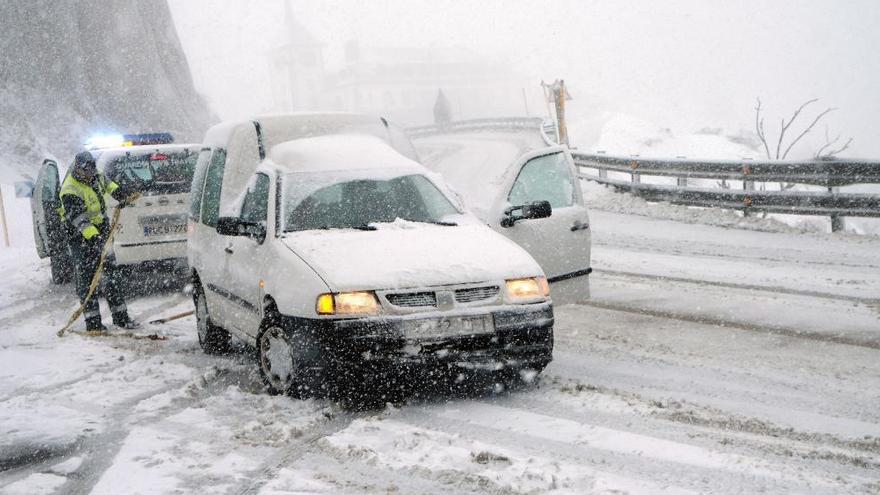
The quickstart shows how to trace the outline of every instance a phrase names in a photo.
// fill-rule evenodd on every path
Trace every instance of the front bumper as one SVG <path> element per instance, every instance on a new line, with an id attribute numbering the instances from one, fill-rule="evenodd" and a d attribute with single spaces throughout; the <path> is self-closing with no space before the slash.
<path id="1" fill-rule="evenodd" d="M 186 259 L 187 255 L 187 241 L 185 237 L 182 239 L 173 239 L 129 242 L 121 241 L 117 239 L 114 243 L 114 249 L 117 263 L 126 265 L 147 262 L 182 259 Z"/>
<path id="2" fill-rule="evenodd" d="M 416 365 L 447 364 L 495 370 L 500 367 L 543 367 L 552 360 L 554 319 L 552 304 L 548 303 L 505 307 L 498 309 L 487 308 L 479 314 L 470 313 L 465 316 L 491 315 L 494 322 L 494 333 L 439 338 L 407 338 L 404 334 L 404 325 L 413 321 L 413 317 L 380 317 L 349 319 L 308 319 L 282 316 L 282 326 L 290 332 L 307 332 L 319 347 L 322 358 L 328 364 L 344 365 L 365 362 L 375 365 Z M 434 313 L 430 316 L 416 319 L 429 320 L 460 316 Z"/>

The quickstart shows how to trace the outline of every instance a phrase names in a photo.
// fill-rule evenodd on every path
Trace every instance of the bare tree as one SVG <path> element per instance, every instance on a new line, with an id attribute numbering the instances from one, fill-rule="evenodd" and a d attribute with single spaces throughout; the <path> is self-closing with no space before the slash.
<path id="1" fill-rule="evenodd" d="M 771 152 L 764 126 L 764 120 L 761 114 L 761 101 L 758 97 L 755 109 L 755 130 L 760 140 L 764 147 L 766 155 L 768 159 L 785 159 L 796 144 L 808 133 L 812 130 L 819 121 L 829 113 L 837 109 L 830 107 L 815 116 L 815 117 L 794 139 L 790 139 L 785 145 L 787 134 L 791 129 L 792 124 L 795 122 L 803 110 L 810 105 L 818 101 L 818 99 L 812 99 L 805 102 L 797 108 L 787 122 L 785 118 L 781 119 L 780 129 L 775 149 L 775 156 Z M 827 148 L 836 143 L 840 136 L 834 140 L 828 140 L 826 131 L 826 145 L 815 155 L 818 156 Z M 850 139 L 843 147 L 827 155 L 841 152 L 847 148 L 853 139 Z"/>
<path id="2" fill-rule="evenodd" d="M 826 125 L 825 132 L 825 144 L 817 150 L 813 157 L 816 159 L 820 159 L 824 157 L 832 157 L 848 149 L 853 140 L 851 137 L 841 146 L 838 148 L 833 148 L 834 145 L 839 142 L 841 136 L 838 134 L 834 139 L 830 139 L 828 127 Z"/>

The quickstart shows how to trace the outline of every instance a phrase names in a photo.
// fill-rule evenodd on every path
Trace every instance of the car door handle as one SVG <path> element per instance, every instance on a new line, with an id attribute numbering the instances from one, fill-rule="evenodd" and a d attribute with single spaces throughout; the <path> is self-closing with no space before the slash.
<path id="1" fill-rule="evenodd" d="M 229 246 L 226 246 L 224 249 L 225 252 L 229 254 L 233 254 L 234 253 L 233 249 Z"/>
<path id="2" fill-rule="evenodd" d="M 589 228 L 589 223 L 587 222 L 582 222 L 578 220 L 576 221 L 575 221 L 571 228 L 571 231 L 586 230 L 590 229 Z"/>

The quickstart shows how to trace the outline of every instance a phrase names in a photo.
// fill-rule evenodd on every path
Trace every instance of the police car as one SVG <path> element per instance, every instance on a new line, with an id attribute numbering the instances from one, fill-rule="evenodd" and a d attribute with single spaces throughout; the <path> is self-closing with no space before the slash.
<path id="1" fill-rule="evenodd" d="M 436 365 L 505 372 L 517 379 L 524 370 L 539 372 L 552 360 L 553 314 L 548 285 L 540 266 L 525 250 L 466 212 L 441 179 L 407 156 L 408 147 L 397 146 L 386 132 L 387 122 L 354 115 L 309 115 L 268 118 L 216 126 L 208 131 L 194 179 L 188 248 L 193 280 L 198 339 L 206 353 L 224 352 L 232 334 L 257 349 L 260 373 L 271 392 L 304 393 L 321 386 L 328 378 L 360 381 L 392 367 Z M 527 207 L 518 219 L 544 217 L 551 213 L 547 203 Z"/>
<path id="2" fill-rule="evenodd" d="M 186 216 L 192 179 L 200 144 L 174 144 L 172 135 L 168 133 L 130 135 L 104 136 L 91 139 L 85 145 L 96 158 L 98 168 L 108 178 L 120 184 L 136 183 L 143 195 L 132 205 L 123 209 L 114 239 L 114 250 L 118 265 L 132 265 L 146 263 L 167 263 L 186 265 Z M 39 171 L 31 201 L 36 247 L 40 258 L 51 258 L 52 279 L 54 283 L 65 283 L 72 278 L 72 265 L 69 260 L 64 232 L 58 212 L 59 202 L 58 194 L 66 168 L 61 168 L 55 160 L 46 159 Z M 115 201 L 108 197 L 107 206 L 108 217 L 116 205 Z"/>

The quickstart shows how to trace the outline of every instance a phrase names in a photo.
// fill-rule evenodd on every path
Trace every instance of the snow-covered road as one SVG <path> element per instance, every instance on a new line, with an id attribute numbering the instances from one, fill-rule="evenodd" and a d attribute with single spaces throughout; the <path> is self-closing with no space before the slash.
<path id="1" fill-rule="evenodd" d="M 206 356 L 199 350 L 191 317 L 157 327 L 169 341 L 54 336 L 75 304 L 63 287 L 49 291 L 48 265 L 25 248 L 0 252 L 0 493 L 774 493 L 879 493 L 880 485 L 880 239 L 793 232 L 765 232 L 683 222 L 673 215 L 639 216 L 592 209 L 593 249 L 592 301 L 585 305 L 556 307 L 556 358 L 535 384 L 503 391 L 489 381 L 448 389 L 417 383 L 418 394 L 398 398 L 384 408 L 350 408 L 329 399 L 299 400 L 265 394 L 248 350 L 229 356 Z M 135 299 L 130 308 L 142 318 L 173 314 L 191 308 L 190 300 L 173 287 Z M 473 143 L 467 154 L 479 156 L 479 137 L 455 136 L 451 144 Z M 587 196 L 612 194 L 589 186 Z M 445 138 L 431 138 L 435 153 Z"/>

